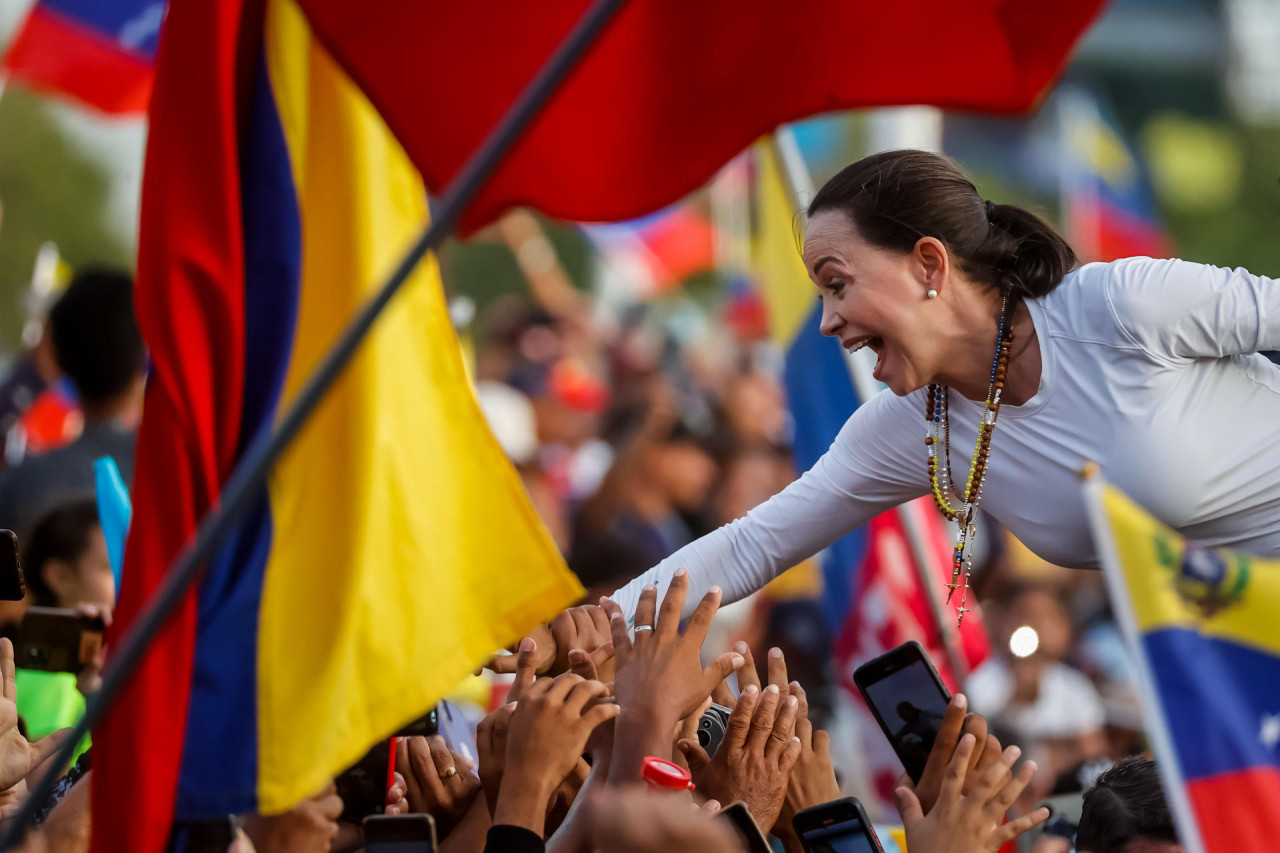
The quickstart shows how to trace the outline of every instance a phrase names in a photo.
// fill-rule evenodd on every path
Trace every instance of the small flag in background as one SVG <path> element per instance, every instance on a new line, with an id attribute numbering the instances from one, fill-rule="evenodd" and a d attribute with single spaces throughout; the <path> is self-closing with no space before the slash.
<path id="1" fill-rule="evenodd" d="M 65 95 L 107 113 L 122 114 L 145 112 L 152 87 L 153 63 L 166 4 L 163 0 L 39 0 L 29 13 L 4 55 L 3 70 L 11 77 L 37 88 Z"/>
<path id="2" fill-rule="evenodd" d="M 1280 562 L 1195 545 L 1164 526 L 1117 490 L 1096 477 L 1086 484 L 1092 528 L 1104 560 L 1104 573 L 1121 626 L 1137 657 L 1144 709 L 1172 811 L 1187 853 L 1258 853 L 1275 850 L 1280 833 L 1280 646 Z"/>

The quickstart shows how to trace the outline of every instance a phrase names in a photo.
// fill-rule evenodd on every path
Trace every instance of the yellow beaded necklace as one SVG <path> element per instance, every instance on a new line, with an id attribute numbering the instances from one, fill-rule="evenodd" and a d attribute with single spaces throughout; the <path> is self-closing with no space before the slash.
<path id="1" fill-rule="evenodd" d="M 984 416 L 979 429 L 964 493 L 955 492 L 951 477 L 948 399 L 948 387 L 932 384 L 928 386 L 925 417 L 928 425 L 925 443 L 928 449 L 927 466 L 935 504 L 946 519 L 957 523 L 958 530 L 947 603 L 960 588 L 962 597 L 957 610 L 957 625 L 962 624 L 967 602 L 971 569 L 969 546 L 976 532 L 976 520 L 986 473 L 991 439 L 999 410 L 1013 336 L 1011 326 L 1006 327 L 1007 295 L 1002 300 L 999 318 L 996 351 L 993 359 Z M 954 496 L 961 499 L 963 506 L 953 508 L 950 498 Z"/>

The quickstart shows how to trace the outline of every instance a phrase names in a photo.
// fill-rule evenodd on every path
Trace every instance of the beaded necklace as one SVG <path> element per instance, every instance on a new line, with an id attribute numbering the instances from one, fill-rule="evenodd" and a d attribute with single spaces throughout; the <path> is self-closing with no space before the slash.
<path id="1" fill-rule="evenodd" d="M 957 626 L 962 625 L 963 614 L 970 611 L 966 606 L 972 565 L 969 547 L 976 532 L 976 519 L 986 473 L 991 438 L 998 415 L 1013 336 L 1011 327 L 1006 328 L 1007 295 L 1002 300 L 999 318 L 996 350 L 991 369 L 989 388 L 985 403 L 985 411 L 978 433 L 964 493 L 955 490 L 951 477 L 948 387 L 932 384 L 928 386 L 925 417 L 927 422 L 925 443 L 928 449 L 927 466 L 935 504 L 946 519 L 957 523 L 958 531 L 947 600 L 949 604 L 957 589 L 961 589 L 961 599 L 957 611 Z M 962 505 L 957 508 L 951 504 L 951 497 L 958 498 Z"/>

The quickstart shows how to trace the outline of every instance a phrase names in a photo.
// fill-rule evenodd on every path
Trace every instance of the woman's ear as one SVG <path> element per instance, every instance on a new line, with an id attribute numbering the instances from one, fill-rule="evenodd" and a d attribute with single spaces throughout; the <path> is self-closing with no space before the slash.
<path id="1" fill-rule="evenodd" d="M 913 250 L 911 262 L 913 270 L 923 292 L 934 291 L 939 295 L 943 293 L 950 270 L 949 252 L 941 241 L 933 237 L 920 237 Z"/>

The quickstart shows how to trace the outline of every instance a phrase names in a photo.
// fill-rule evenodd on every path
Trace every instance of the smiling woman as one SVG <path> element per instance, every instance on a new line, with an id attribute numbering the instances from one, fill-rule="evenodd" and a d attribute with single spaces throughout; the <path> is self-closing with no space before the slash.
<path id="1" fill-rule="evenodd" d="M 666 585 L 677 567 L 690 570 L 692 599 L 714 584 L 723 588 L 726 602 L 743 597 L 884 510 L 927 493 L 959 530 L 951 584 L 963 613 L 967 588 L 967 546 L 979 503 L 1037 554 L 1058 565 L 1093 569 L 1098 563 L 1076 474 L 1085 460 L 1098 461 L 1105 475 L 1172 527 L 1202 543 L 1275 557 L 1280 549 L 1280 368 L 1256 353 L 1280 347 L 1280 282 L 1262 276 L 1171 259 L 1132 258 L 1077 267 L 1073 251 L 1045 222 L 1025 210 L 984 200 L 960 170 L 944 157 L 920 151 L 895 151 L 868 157 L 846 168 L 824 186 L 811 203 L 803 258 L 823 301 L 822 331 L 852 350 L 869 346 L 878 354 L 875 375 L 889 387 L 854 412 L 826 454 L 797 481 L 740 519 L 683 548 L 615 594 L 629 612 L 644 584 Z M 952 471 L 951 437 L 974 442 L 967 478 Z"/>

